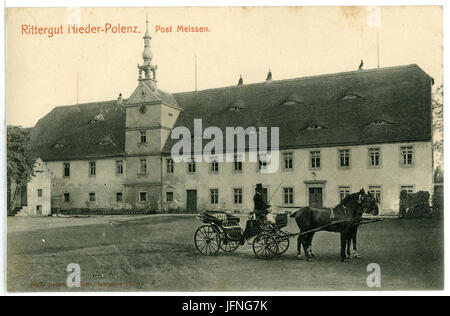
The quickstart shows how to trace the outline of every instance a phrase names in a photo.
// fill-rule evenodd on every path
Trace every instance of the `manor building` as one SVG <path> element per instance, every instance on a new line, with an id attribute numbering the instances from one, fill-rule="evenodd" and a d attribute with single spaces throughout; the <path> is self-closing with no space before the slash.
<path id="1" fill-rule="evenodd" d="M 432 140 L 431 91 L 433 79 L 416 65 L 382 68 L 275 81 L 270 73 L 264 82 L 244 85 L 241 78 L 236 86 L 172 94 L 158 89 L 156 77 L 157 67 L 152 64 L 148 26 L 144 38 L 143 64 L 138 65 L 138 84 L 131 96 L 110 101 L 56 107 L 36 124 L 32 132 L 32 152 L 43 161 L 51 172 L 51 208 L 56 209 L 153 209 L 165 212 L 176 210 L 189 212 L 211 209 L 248 211 L 253 208 L 253 198 L 255 183 L 262 183 L 270 205 L 331 207 L 348 194 L 363 188 L 377 195 L 382 213 L 397 212 L 400 190 L 432 192 Z M 264 161 L 248 162 L 248 156 L 251 149 L 246 147 L 244 162 L 175 162 L 171 154 L 172 147 L 177 141 L 169 137 L 174 127 L 187 127 L 194 136 L 194 119 L 202 119 L 203 127 L 217 126 L 225 133 L 225 127 L 279 127 L 279 170 L 273 173 L 262 172 L 267 166 Z"/>

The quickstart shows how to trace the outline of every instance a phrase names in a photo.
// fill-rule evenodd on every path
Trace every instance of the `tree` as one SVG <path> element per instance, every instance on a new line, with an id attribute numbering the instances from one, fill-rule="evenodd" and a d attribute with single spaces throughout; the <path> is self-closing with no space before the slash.
<path id="1" fill-rule="evenodd" d="M 432 94 L 432 103 L 433 123 L 432 127 L 433 133 L 433 138 L 434 164 L 435 168 L 434 173 L 435 180 L 443 181 L 442 177 L 443 159 L 443 146 L 444 142 L 443 137 L 443 129 L 444 125 L 443 118 L 443 84 L 439 85 Z"/>
<path id="2" fill-rule="evenodd" d="M 8 126 L 7 129 L 7 193 L 8 211 L 14 206 L 14 200 L 21 187 L 25 186 L 32 177 L 35 160 L 32 156 L 29 150 L 30 136 L 30 129 L 26 129 L 19 126 Z"/>

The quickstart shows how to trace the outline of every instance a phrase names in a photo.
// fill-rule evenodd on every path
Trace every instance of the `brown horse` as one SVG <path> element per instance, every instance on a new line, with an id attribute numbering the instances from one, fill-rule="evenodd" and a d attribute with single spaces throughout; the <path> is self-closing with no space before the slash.
<path id="1" fill-rule="evenodd" d="M 359 192 L 351 194 L 342 200 L 340 204 L 333 208 L 317 208 L 305 207 L 291 214 L 290 217 L 294 217 L 301 232 L 306 232 L 311 230 L 335 232 L 340 233 L 341 241 L 341 249 L 340 256 L 343 263 L 346 259 L 346 248 L 348 240 L 351 238 L 352 229 L 361 222 L 362 216 L 364 212 L 373 213 L 373 199 L 365 193 L 363 188 Z M 311 261 L 313 256 L 311 249 L 312 240 L 314 236 L 314 232 L 298 236 L 298 255 L 300 258 L 301 252 L 302 245 L 307 261 Z"/>
<path id="2" fill-rule="evenodd" d="M 357 249 L 357 231 L 360 224 L 359 223 L 355 223 L 350 229 L 349 233 L 349 237 L 347 241 L 346 251 L 347 257 L 348 258 L 352 258 L 351 251 L 351 247 L 353 243 L 353 258 L 357 258 L 361 257 Z M 369 200 L 370 198 L 371 205 L 369 209 L 371 209 L 371 214 L 375 216 L 379 214 L 378 202 L 374 196 L 369 192 L 368 194 Z"/>

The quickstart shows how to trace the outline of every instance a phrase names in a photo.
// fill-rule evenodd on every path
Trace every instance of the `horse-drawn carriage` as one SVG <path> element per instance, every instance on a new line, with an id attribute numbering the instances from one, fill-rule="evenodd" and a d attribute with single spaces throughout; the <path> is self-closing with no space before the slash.
<path id="1" fill-rule="evenodd" d="M 235 251 L 239 246 L 243 235 L 243 231 L 240 225 L 240 218 L 222 211 L 204 211 L 198 218 L 205 224 L 197 229 L 194 239 L 196 247 L 201 254 L 206 255 L 215 255 L 221 250 L 228 252 Z M 246 242 L 251 243 L 254 253 L 258 258 L 269 259 L 277 255 L 282 254 L 288 250 L 289 246 L 289 235 L 281 229 L 287 226 L 287 214 L 277 214 L 275 217 L 275 222 L 271 223 L 266 221 L 264 223 L 258 220 L 252 220 L 250 225 L 256 225 L 254 235 L 249 237 Z"/>
<path id="2" fill-rule="evenodd" d="M 274 221 L 252 220 L 249 224 L 257 226 L 252 229 L 253 233 L 246 236 L 245 241 L 252 244 L 254 253 L 258 258 L 269 259 L 277 255 L 285 253 L 289 247 L 289 238 L 297 236 L 297 246 L 298 256 L 300 256 L 302 245 L 308 261 L 312 258 L 311 247 L 314 234 L 319 231 L 328 231 L 341 233 L 341 261 L 345 261 L 350 255 L 350 245 L 352 241 L 356 252 L 356 231 L 359 225 L 381 221 L 376 219 L 363 220 L 362 214 L 366 213 L 374 215 L 378 215 L 378 206 L 377 201 L 370 193 L 366 194 L 362 188 L 359 192 L 351 194 L 342 200 L 340 204 L 332 208 L 318 208 L 304 207 L 297 210 L 291 214 L 300 230 L 298 233 L 289 233 L 281 230 L 287 226 L 288 218 L 286 213 L 275 215 Z M 205 224 L 197 229 L 194 239 L 198 251 L 204 255 L 216 255 L 220 250 L 231 252 L 238 248 L 243 238 L 243 234 L 239 217 L 220 211 L 204 211 L 198 218 Z"/>

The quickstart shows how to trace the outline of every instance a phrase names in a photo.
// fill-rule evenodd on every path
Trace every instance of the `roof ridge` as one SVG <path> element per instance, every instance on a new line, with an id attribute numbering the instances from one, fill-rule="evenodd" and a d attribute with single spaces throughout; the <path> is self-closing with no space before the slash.
<path id="1" fill-rule="evenodd" d="M 112 99 L 114 100 L 100 101 L 91 102 L 75 104 L 59 105 L 54 107 L 54 109 L 66 108 L 71 107 L 80 106 L 84 106 L 100 104 L 105 104 L 110 103 L 117 102 L 117 99 Z M 129 99 L 123 99 L 122 102 L 124 103 Z"/>
<path id="2" fill-rule="evenodd" d="M 416 67 L 422 69 L 416 64 L 406 64 L 408 65 L 392 66 L 393 67 L 374 68 L 360 71 L 360 70 L 349 71 L 334 73 L 315 75 L 287 79 L 273 80 L 269 83 L 265 81 L 241 85 L 239 86 L 235 85 L 215 88 L 210 88 L 202 90 L 194 91 L 187 91 L 172 93 L 175 96 L 191 93 L 200 93 L 214 90 L 239 89 L 245 87 L 263 85 L 271 85 L 289 82 L 304 80 L 314 79 L 323 77 L 327 77 L 331 78 L 334 77 L 359 73 L 378 72 L 399 69 Z"/>

